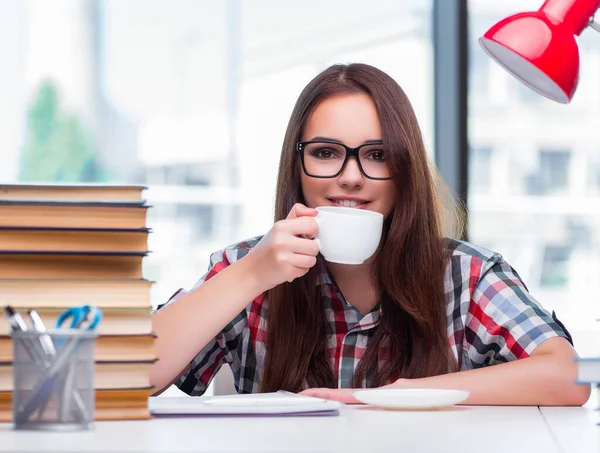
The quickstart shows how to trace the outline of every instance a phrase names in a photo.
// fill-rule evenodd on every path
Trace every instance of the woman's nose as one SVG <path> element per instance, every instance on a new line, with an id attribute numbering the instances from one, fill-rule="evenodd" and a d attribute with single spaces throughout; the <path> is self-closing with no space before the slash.
<path id="1" fill-rule="evenodd" d="M 351 157 L 347 162 L 342 172 L 338 178 L 339 184 L 345 186 L 361 186 L 364 182 L 364 176 L 361 171 L 358 164 L 356 157 Z"/>

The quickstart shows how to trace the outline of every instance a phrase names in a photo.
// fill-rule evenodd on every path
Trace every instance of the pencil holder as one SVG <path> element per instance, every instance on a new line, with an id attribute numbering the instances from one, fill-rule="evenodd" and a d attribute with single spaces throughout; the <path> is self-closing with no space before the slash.
<path id="1" fill-rule="evenodd" d="M 94 357 L 96 333 L 77 329 L 62 329 L 43 332 L 30 331 L 12 332 L 13 348 L 13 429 L 56 430 L 81 430 L 93 428 L 95 404 L 94 393 Z"/>

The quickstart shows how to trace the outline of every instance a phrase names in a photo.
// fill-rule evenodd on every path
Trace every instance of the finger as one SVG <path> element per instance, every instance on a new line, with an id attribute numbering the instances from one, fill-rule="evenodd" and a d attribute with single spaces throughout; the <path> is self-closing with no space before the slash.
<path id="1" fill-rule="evenodd" d="M 307 255 L 293 253 L 289 259 L 289 263 L 298 268 L 303 270 L 307 270 L 313 267 L 316 263 L 316 257 Z"/>
<path id="2" fill-rule="evenodd" d="M 292 219 L 304 216 L 315 216 L 319 212 L 315 210 L 317 209 L 310 208 L 300 203 L 296 203 L 292 208 L 289 213 L 287 217 L 288 219 Z"/>
<path id="3" fill-rule="evenodd" d="M 297 267 L 293 266 L 293 274 L 287 281 L 291 283 L 294 280 L 303 276 L 309 272 L 310 268 L 305 268 Z"/>
<path id="4" fill-rule="evenodd" d="M 307 389 L 300 392 L 299 393 L 299 394 L 307 396 L 316 397 L 318 397 L 319 391 L 323 390 L 324 389 L 312 388 L 311 389 Z"/>
<path id="5" fill-rule="evenodd" d="M 285 227 L 287 231 L 291 234 L 295 236 L 303 236 L 312 237 L 316 234 L 318 230 L 318 226 L 317 221 L 313 218 L 304 216 L 299 218 L 289 219 L 285 221 Z"/>
<path id="6" fill-rule="evenodd" d="M 317 388 L 312 389 L 308 389 L 301 392 L 300 394 L 319 398 L 338 401 L 342 402 L 346 404 L 361 404 L 353 395 L 353 389 L 339 389 Z"/>
<path id="7" fill-rule="evenodd" d="M 306 255 L 316 257 L 319 252 L 319 248 L 317 244 L 314 240 L 310 239 L 293 236 L 290 240 L 290 249 L 293 253 L 298 254 Z"/>
<path id="8" fill-rule="evenodd" d="M 313 388 L 309 389 L 303 390 L 300 394 L 313 397 L 325 399 L 336 400 L 335 395 L 333 389 L 325 388 Z"/>
<path id="9" fill-rule="evenodd" d="M 331 399 L 332 393 L 332 389 L 326 388 L 310 388 L 312 389 L 307 389 L 300 392 L 300 394 L 313 397 L 327 399 Z"/>

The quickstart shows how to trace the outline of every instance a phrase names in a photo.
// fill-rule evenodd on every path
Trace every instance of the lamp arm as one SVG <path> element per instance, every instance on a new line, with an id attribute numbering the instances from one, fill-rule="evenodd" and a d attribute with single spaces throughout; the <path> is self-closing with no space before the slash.
<path id="1" fill-rule="evenodd" d="M 589 27 L 598 32 L 600 32 L 600 24 L 594 20 L 594 16 L 593 16 L 591 17 L 590 18 L 588 24 Z"/>

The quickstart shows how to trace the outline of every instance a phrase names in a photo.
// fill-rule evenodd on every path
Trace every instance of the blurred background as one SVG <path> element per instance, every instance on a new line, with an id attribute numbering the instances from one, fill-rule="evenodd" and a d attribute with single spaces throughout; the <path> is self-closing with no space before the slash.
<path id="1" fill-rule="evenodd" d="M 148 186 L 151 255 L 145 261 L 145 277 L 156 281 L 152 303 L 157 306 L 179 287 L 191 287 L 207 268 L 210 253 L 238 240 L 265 233 L 271 226 L 278 159 L 288 118 L 300 90 L 320 71 L 332 63 L 363 62 L 379 67 L 396 79 L 413 102 L 431 157 L 440 161 L 445 135 L 435 132 L 457 120 L 435 106 L 449 95 L 444 89 L 448 57 L 437 47 L 444 43 L 432 25 L 437 22 L 448 29 L 439 10 L 455 0 L 310 0 L 282 2 L 271 0 L 0 0 L 0 181 L 23 181 L 140 183 Z M 596 353 L 593 334 L 600 311 L 600 36 L 587 29 L 581 36 L 581 80 L 573 102 L 566 106 L 549 101 L 518 82 L 483 53 L 476 40 L 495 22 L 515 12 L 538 9 L 543 0 L 469 0 L 467 10 L 466 35 L 466 80 L 464 122 L 469 126 L 465 155 L 469 175 L 462 186 L 469 208 L 469 241 L 502 253 L 524 279 L 533 295 L 568 325 L 580 353 Z"/>

